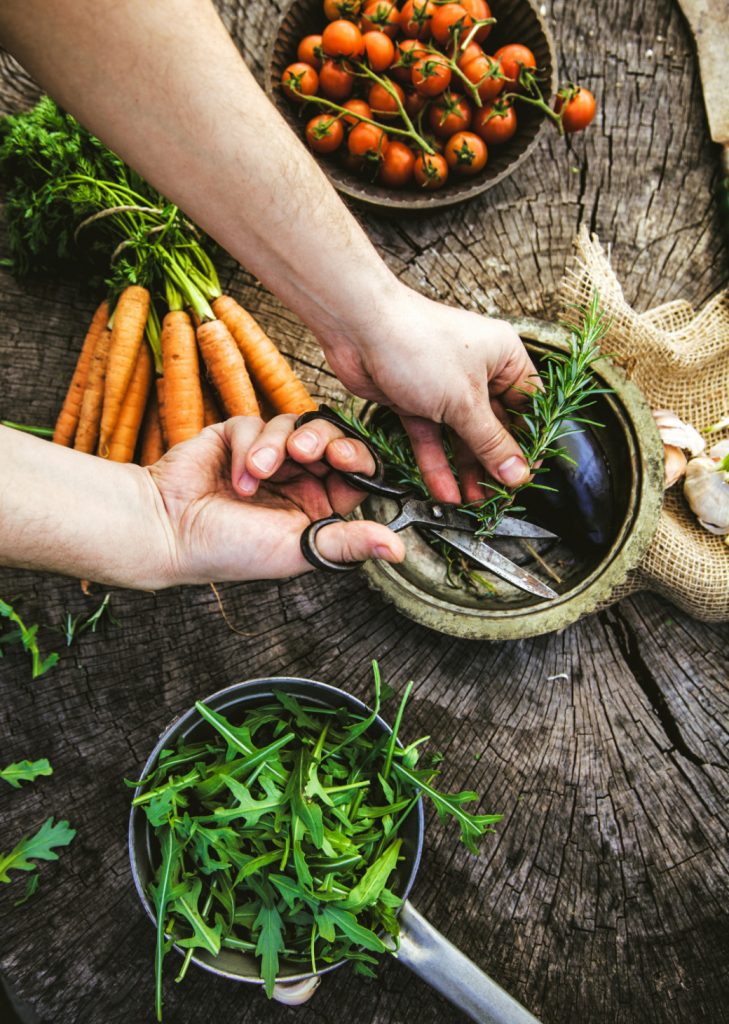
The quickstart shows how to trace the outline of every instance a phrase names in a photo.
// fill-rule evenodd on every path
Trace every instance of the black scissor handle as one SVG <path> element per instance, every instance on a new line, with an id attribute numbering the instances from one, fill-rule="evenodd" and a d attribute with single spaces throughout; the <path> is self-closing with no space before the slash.
<path id="1" fill-rule="evenodd" d="M 348 572 L 358 568 L 364 563 L 360 562 L 333 562 L 321 554 L 316 543 L 316 536 L 321 528 L 330 524 L 345 521 L 343 516 L 336 514 L 330 516 L 314 521 L 302 532 L 300 539 L 300 545 L 302 553 L 308 562 L 317 569 L 333 572 Z"/>
<path id="2" fill-rule="evenodd" d="M 349 424 L 335 411 L 325 405 L 320 405 L 319 410 L 304 413 L 297 419 L 294 430 L 317 419 L 323 419 L 337 426 L 345 436 L 359 441 L 367 448 L 375 463 L 375 473 L 371 475 L 344 471 L 331 467 L 336 472 L 348 483 L 355 488 L 377 495 L 399 499 L 409 492 L 409 488 L 387 482 L 385 478 L 385 469 L 381 458 L 368 441 L 353 427 Z M 325 457 L 321 460 L 330 465 Z"/>

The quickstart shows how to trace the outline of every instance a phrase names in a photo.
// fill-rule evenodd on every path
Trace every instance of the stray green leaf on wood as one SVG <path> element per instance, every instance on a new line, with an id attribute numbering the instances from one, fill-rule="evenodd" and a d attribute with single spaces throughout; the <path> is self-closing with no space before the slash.
<path id="1" fill-rule="evenodd" d="M 17 628 L 11 632 L 0 637 L 0 657 L 3 653 L 3 644 L 8 644 L 20 641 L 25 650 L 30 654 L 32 661 L 32 678 L 36 679 L 55 666 L 59 659 L 59 655 L 55 652 L 42 659 L 36 638 L 38 630 L 38 624 L 27 628 L 16 611 L 8 602 L 0 599 L 0 615 L 14 623 Z"/>
<path id="2" fill-rule="evenodd" d="M 66 846 L 71 842 L 77 832 L 64 819 L 54 824 L 53 817 L 49 817 L 35 834 L 23 838 L 9 854 L 0 854 L 0 882 L 10 882 L 9 871 L 36 871 L 38 867 L 36 860 L 58 860 L 58 855 L 54 852 L 56 848 Z"/>
<path id="3" fill-rule="evenodd" d="M 19 789 L 22 782 L 30 782 L 39 776 L 49 776 L 54 771 L 46 757 L 33 762 L 26 760 L 8 765 L 6 768 L 0 769 L 0 777 L 14 788 Z"/>

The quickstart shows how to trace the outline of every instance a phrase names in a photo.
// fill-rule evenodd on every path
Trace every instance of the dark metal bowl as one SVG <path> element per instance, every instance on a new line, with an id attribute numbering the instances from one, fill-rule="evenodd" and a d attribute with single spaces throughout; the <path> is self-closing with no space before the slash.
<path id="1" fill-rule="evenodd" d="M 282 690 L 312 704 L 338 708 L 343 706 L 365 717 L 372 710 L 352 695 L 330 685 L 312 680 L 286 677 L 273 677 L 237 683 L 205 698 L 204 703 L 236 724 L 241 724 L 246 711 L 271 700 L 275 690 Z M 160 857 L 159 847 L 145 815 L 139 807 L 132 807 L 128 835 L 129 853 L 134 883 L 141 901 L 150 919 L 156 924 L 155 910 L 147 891 Z M 424 814 L 421 799 L 405 821 L 399 834 L 403 841 L 402 852 L 405 861 L 398 868 L 394 889 L 404 900 L 411 890 L 419 865 L 423 842 Z M 202 718 L 196 708 L 192 707 L 174 720 L 163 732 L 146 762 L 140 777 L 145 779 L 153 769 L 162 750 L 173 746 L 182 740 L 195 742 L 213 733 L 212 727 Z M 204 950 L 197 950 L 192 958 L 193 962 L 209 971 L 232 979 L 261 984 L 258 961 L 253 957 L 241 951 L 222 949 L 216 958 Z M 291 982 L 311 978 L 311 972 L 303 964 L 282 960 L 279 979 Z M 376 733 L 392 733 L 389 726 L 379 715 L 370 728 Z M 349 961 L 342 960 L 316 972 L 323 974 Z M 143 792 L 143 787 L 137 787 L 135 797 Z"/>
<path id="2" fill-rule="evenodd" d="M 482 193 L 513 172 L 535 147 L 545 116 L 540 110 L 522 103 L 517 110 L 519 126 L 513 138 L 503 145 L 489 148 L 489 158 L 485 170 L 473 178 L 447 183 L 441 190 L 427 191 L 415 189 L 392 190 L 366 181 L 340 166 L 335 155 L 331 158 L 318 158 L 322 169 L 337 190 L 357 200 L 377 206 L 403 210 L 430 210 L 462 202 Z M 293 129 L 303 139 L 306 118 L 299 116 L 296 107 L 287 100 L 279 85 L 284 68 L 295 60 L 298 41 L 307 34 L 320 33 L 325 23 L 321 0 L 293 0 L 286 9 L 267 55 L 265 85 L 267 93 Z M 556 60 L 553 39 L 535 3 L 530 0 L 489 0 L 489 6 L 497 21 L 486 41 L 486 47 L 491 52 L 508 43 L 519 42 L 529 47 L 535 55 L 538 67 L 544 71 L 546 85 L 552 95 L 556 90 Z"/>

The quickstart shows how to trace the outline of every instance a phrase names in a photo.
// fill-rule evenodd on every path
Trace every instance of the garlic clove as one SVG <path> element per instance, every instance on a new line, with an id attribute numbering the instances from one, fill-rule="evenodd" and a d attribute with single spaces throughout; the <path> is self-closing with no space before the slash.
<path id="1" fill-rule="evenodd" d="M 729 438 L 714 443 L 708 453 L 709 457 L 716 462 L 722 462 L 729 454 Z"/>
<path id="2" fill-rule="evenodd" d="M 285 1005 L 294 1006 L 301 1005 L 306 1002 L 313 996 L 321 981 L 320 976 L 314 975 L 300 981 L 291 983 L 279 982 L 275 984 L 272 998 L 276 1001 Z"/>
<path id="3" fill-rule="evenodd" d="M 671 410 L 660 409 L 652 411 L 660 436 L 665 445 L 671 445 L 689 451 L 692 456 L 698 456 L 705 448 L 705 441 L 695 428 L 681 420 L 679 416 Z"/>
<path id="4" fill-rule="evenodd" d="M 684 494 L 689 505 L 703 527 L 708 531 L 717 535 L 729 534 L 729 481 L 726 474 L 717 469 L 717 463 L 707 456 L 700 456 L 689 461 L 686 471 L 684 485 Z"/>
<path id="5" fill-rule="evenodd" d="M 668 489 L 684 476 L 687 465 L 687 459 L 681 448 L 673 445 L 664 445 L 664 488 Z"/>

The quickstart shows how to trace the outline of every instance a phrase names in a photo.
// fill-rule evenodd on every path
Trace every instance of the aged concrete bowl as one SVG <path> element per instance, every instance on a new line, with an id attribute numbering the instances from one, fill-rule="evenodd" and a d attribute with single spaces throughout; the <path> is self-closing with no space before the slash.
<path id="1" fill-rule="evenodd" d="M 518 110 L 519 128 L 515 136 L 504 145 L 490 148 L 487 166 L 483 172 L 469 180 L 448 182 L 441 190 L 425 192 L 416 188 L 393 190 L 369 182 L 345 169 L 335 157 L 317 160 L 334 187 L 342 193 L 367 204 L 399 210 L 431 210 L 462 202 L 482 193 L 513 172 L 533 150 L 545 120 L 544 114 L 536 108 L 521 103 Z M 326 22 L 322 10 L 322 0 L 293 0 L 285 10 L 267 55 L 265 75 L 265 90 L 294 131 L 303 139 L 306 120 L 320 112 L 319 107 L 303 118 L 283 94 L 279 85 L 284 68 L 295 60 L 298 41 L 307 34 L 320 33 Z M 485 43 L 489 54 L 507 43 L 518 42 L 527 45 L 534 53 L 538 67 L 544 71 L 545 90 L 556 91 L 556 59 L 553 39 L 534 0 L 489 0 L 489 6 L 497 22 Z"/>
<path id="2" fill-rule="evenodd" d="M 597 363 L 596 375 L 613 393 L 601 397 L 589 414 L 604 426 L 593 432 L 609 469 L 610 481 L 610 531 L 607 543 L 597 551 L 574 550 L 567 525 L 560 531 L 561 542 L 534 542 L 539 559 L 532 556 L 521 541 L 499 540 L 493 546 L 549 583 L 560 595 L 549 602 L 534 598 L 492 577 L 496 590 L 491 595 L 482 587 L 470 592 L 450 586 L 444 561 L 413 528 L 400 533 L 407 550 L 406 560 L 398 566 L 378 561 L 366 562 L 362 569 L 370 586 L 411 620 L 449 635 L 476 640 L 518 639 L 562 629 L 606 602 L 644 555 L 658 522 L 663 494 L 663 449 L 650 409 L 641 393 L 608 358 Z M 560 328 L 537 320 L 525 319 L 511 321 L 536 356 L 550 350 L 567 350 L 566 333 Z M 369 497 L 354 515 L 389 521 L 396 507 L 386 499 Z M 547 575 L 541 560 L 559 573 L 559 582 Z M 365 408 L 364 417 L 376 415 L 376 409 Z"/>

